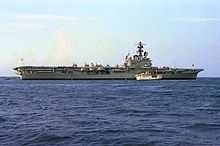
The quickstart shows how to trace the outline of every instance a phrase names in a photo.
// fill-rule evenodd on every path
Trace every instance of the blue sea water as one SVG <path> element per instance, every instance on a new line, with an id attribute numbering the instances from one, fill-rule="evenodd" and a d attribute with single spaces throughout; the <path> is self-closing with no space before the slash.
<path id="1" fill-rule="evenodd" d="M 136 146 L 140 145 L 147 146 L 216 146 L 220 145 L 220 79 L 216 78 L 199 78 L 198 80 L 186 81 L 182 80 L 178 81 L 82 81 L 23 81 L 16 78 L 0 78 L 0 146 L 7 146 L 85 146 L 89 145 L 100 146 L 110 145 L 129 146 Z"/>

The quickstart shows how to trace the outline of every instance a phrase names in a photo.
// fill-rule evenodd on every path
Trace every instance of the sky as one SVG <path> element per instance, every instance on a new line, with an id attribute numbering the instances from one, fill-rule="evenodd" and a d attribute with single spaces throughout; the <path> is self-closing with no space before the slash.
<path id="1" fill-rule="evenodd" d="M 220 53 L 220 0 L 153 0 L 111 0 L 107 1 L 101 0 L 21 0 L 0 0 L 0 76 L 14 76 L 13 67 L 24 65 L 71 65 L 74 63 L 81 64 L 93 62 L 98 63 L 114 65 L 123 63 L 124 58 L 129 52 L 134 53 L 136 50 L 136 43 L 141 40 L 146 44 L 146 48 L 149 52 L 149 56 L 152 60 L 155 66 L 190 67 L 194 64 L 196 68 L 202 68 L 206 70 L 199 75 L 203 77 L 220 77 L 220 61 L 219 57 Z"/>

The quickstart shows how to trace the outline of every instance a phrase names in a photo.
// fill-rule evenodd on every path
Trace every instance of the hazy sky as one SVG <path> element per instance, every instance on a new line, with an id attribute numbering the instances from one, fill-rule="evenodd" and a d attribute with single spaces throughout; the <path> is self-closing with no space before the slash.
<path id="1" fill-rule="evenodd" d="M 0 75 L 14 75 L 12 68 L 18 65 L 72 65 L 73 63 L 82 64 L 90 62 L 108 64 L 113 64 L 122 63 L 125 56 L 128 52 L 135 52 L 135 43 L 140 40 L 145 41 L 154 65 L 163 66 L 189 67 L 193 64 L 199 68 L 203 68 L 206 70 L 199 76 L 220 76 L 220 0 L 113 0 L 12 0 L 2 1 L 0 3 Z M 20 61 L 23 57 L 23 62 Z"/>

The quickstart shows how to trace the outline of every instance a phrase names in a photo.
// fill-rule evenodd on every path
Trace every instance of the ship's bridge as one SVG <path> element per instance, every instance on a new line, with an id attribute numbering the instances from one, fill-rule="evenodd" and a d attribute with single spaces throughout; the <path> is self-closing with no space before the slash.
<path id="1" fill-rule="evenodd" d="M 152 62 L 150 58 L 148 58 L 148 52 L 144 50 L 144 44 L 141 42 L 139 42 L 137 47 L 138 51 L 137 49 L 137 54 L 136 54 L 132 56 L 131 57 L 129 53 L 127 56 L 126 56 L 124 65 L 129 68 L 148 68 L 152 66 Z"/>

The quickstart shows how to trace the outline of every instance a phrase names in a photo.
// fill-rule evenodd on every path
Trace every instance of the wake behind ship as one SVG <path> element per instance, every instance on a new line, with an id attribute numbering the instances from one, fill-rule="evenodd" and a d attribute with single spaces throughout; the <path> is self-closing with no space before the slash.
<path id="1" fill-rule="evenodd" d="M 96 64 L 91 63 L 91 65 L 87 64 L 83 66 L 78 66 L 75 64 L 71 66 L 21 66 L 14 68 L 18 75 L 24 80 L 132 80 L 139 79 L 137 80 L 148 79 L 196 79 L 199 72 L 203 71 L 203 69 L 185 68 L 179 68 L 163 67 L 161 68 L 152 66 L 152 61 L 148 56 L 148 52 L 144 50 L 144 46 L 142 42 L 139 42 L 137 48 L 137 53 L 133 55 L 127 55 L 125 58 L 124 64 L 121 65 L 111 66 L 108 65 L 104 66 L 100 64 Z"/>

